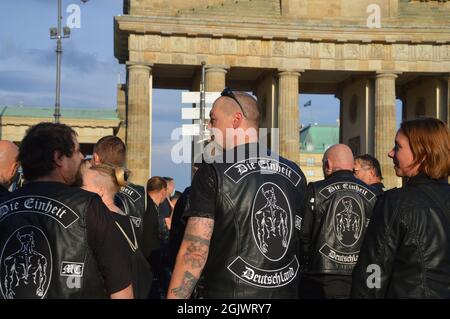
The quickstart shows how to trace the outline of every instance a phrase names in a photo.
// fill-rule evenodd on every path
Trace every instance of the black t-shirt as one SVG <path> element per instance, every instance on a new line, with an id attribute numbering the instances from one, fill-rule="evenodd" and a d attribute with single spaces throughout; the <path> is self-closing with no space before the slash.
<path id="1" fill-rule="evenodd" d="M 0 203 L 2 203 L 2 202 L 7 200 L 7 199 L 10 194 L 10 193 L 7 188 L 6 188 L 2 185 L 0 185 Z"/>
<path id="2" fill-rule="evenodd" d="M 215 211 L 216 196 L 218 191 L 218 185 L 216 173 L 212 166 L 208 164 L 202 164 L 196 173 L 193 180 L 190 197 L 189 199 L 190 209 L 183 213 L 183 217 L 202 217 L 214 219 Z"/>
<path id="3" fill-rule="evenodd" d="M 120 227 L 119 229 L 124 239 L 128 244 L 130 257 L 132 266 L 133 290 L 135 299 L 144 299 L 148 298 L 150 292 L 153 276 L 150 267 L 150 265 L 139 247 L 136 236 L 136 232 L 129 216 L 118 214 L 120 213 L 111 212 L 114 219 Z M 123 231 L 125 234 L 122 233 L 122 229 Z"/>
<path id="4" fill-rule="evenodd" d="M 158 209 L 159 211 L 159 216 L 162 218 L 169 218 L 171 214 L 172 210 L 168 200 L 167 197 L 160 205 Z"/>
<path id="5" fill-rule="evenodd" d="M 144 255 L 149 260 L 152 252 L 157 250 L 160 248 L 159 233 L 158 209 L 156 205 L 153 201 L 149 195 L 147 198 L 146 220 L 143 234 L 143 247 L 141 247 Z"/>
<path id="6" fill-rule="evenodd" d="M 191 191 L 191 187 L 187 187 L 184 191 L 180 196 L 177 201 L 174 209 L 172 217 L 170 233 L 169 242 L 169 265 L 171 269 L 173 269 L 176 261 L 176 257 L 181 244 L 186 226 L 187 221 L 187 217 L 183 216 L 188 214 L 190 209 L 189 200 Z"/>
<path id="7" fill-rule="evenodd" d="M 170 218 L 172 211 L 172 209 L 169 203 L 169 200 L 166 198 L 160 205 L 158 209 L 159 215 L 159 234 L 160 242 L 165 244 L 168 243 L 169 239 L 169 228 L 168 228 L 166 223 L 165 218 Z"/>
<path id="8" fill-rule="evenodd" d="M 100 201 L 98 197 L 94 197 L 91 201 L 89 205 L 87 217 L 87 226 L 88 244 L 92 250 L 100 271 L 103 277 L 106 290 L 109 294 L 117 292 L 129 286 L 132 282 L 132 278 L 131 263 L 128 244 L 127 243 L 118 229 L 111 214 L 104 204 Z"/>
<path id="9" fill-rule="evenodd" d="M 133 246 L 137 244 L 136 242 L 137 240 L 135 234 L 135 230 L 133 230 L 131 222 L 130 217 L 128 216 L 113 212 L 109 212 L 112 214 L 114 220 L 118 223 L 125 233 L 131 242 Z"/>

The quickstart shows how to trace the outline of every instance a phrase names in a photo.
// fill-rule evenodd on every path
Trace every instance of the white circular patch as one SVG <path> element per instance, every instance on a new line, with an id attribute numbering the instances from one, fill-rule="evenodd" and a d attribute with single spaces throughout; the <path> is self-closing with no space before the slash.
<path id="1" fill-rule="evenodd" d="M 0 288 L 4 299 L 41 299 L 45 297 L 50 284 L 52 272 L 52 257 L 51 248 L 48 240 L 44 233 L 37 227 L 30 225 L 26 225 L 14 231 L 3 246 L 0 258 Z"/>
<path id="2" fill-rule="evenodd" d="M 340 199 L 334 208 L 333 220 L 335 235 L 339 242 L 346 247 L 351 247 L 359 241 L 364 225 L 364 211 L 358 202 L 353 197 L 345 196 Z"/>
<path id="3" fill-rule="evenodd" d="M 288 249 L 292 234 L 292 214 L 288 199 L 282 189 L 275 184 L 269 182 L 262 185 L 256 193 L 252 207 L 252 228 L 254 239 L 260 252 L 268 259 L 272 261 L 277 261 L 284 257 Z"/>

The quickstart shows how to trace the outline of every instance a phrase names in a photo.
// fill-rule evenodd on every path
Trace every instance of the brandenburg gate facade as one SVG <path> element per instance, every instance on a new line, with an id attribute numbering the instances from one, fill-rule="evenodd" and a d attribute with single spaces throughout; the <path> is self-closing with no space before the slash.
<path id="1" fill-rule="evenodd" d="M 185 0 L 124 0 L 124 15 L 115 17 L 115 55 L 119 62 L 127 65 L 127 81 L 119 91 L 119 98 L 126 103 L 126 142 L 128 146 L 128 166 L 134 173 L 134 182 L 144 184 L 150 175 L 152 111 L 152 88 L 166 88 L 198 91 L 201 77 L 201 62 L 206 61 L 206 91 L 221 91 L 226 85 L 236 90 L 253 92 L 258 99 L 261 115 L 261 127 L 279 128 L 279 147 L 281 155 L 299 163 L 299 134 L 299 94 L 309 93 L 334 94 L 340 101 L 340 141 L 350 146 L 356 154 L 369 153 L 377 157 L 381 163 L 385 185 L 392 188 L 396 183 L 392 162 L 386 155 L 392 147 L 396 131 L 396 99 L 402 100 L 402 119 L 410 119 L 424 115 L 438 117 L 448 123 L 450 114 L 450 3 L 445 0 L 427 1 L 392 0 Z"/>

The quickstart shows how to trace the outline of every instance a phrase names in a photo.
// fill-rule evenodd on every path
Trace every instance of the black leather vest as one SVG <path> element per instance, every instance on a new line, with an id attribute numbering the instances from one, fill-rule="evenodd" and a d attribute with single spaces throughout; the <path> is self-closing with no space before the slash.
<path id="1" fill-rule="evenodd" d="M 122 209 L 122 211 L 130 217 L 135 229 L 139 247 L 143 247 L 143 237 L 144 225 L 146 209 L 145 205 L 146 193 L 144 187 L 130 183 L 130 184 L 121 188 L 120 192 L 117 193 L 115 200 L 116 205 Z"/>
<path id="2" fill-rule="evenodd" d="M 283 158 L 265 157 L 252 157 L 233 163 L 211 163 L 217 175 L 217 196 L 214 229 L 210 245 L 209 256 L 198 287 L 199 298 L 296 298 L 297 294 L 299 263 L 298 258 L 298 234 L 296 224 L 303 194 L 300 193 L 306 188 L 306 180 L 297 165 Z"/>
<path id="3" fill-rule="evenodd" d="M 91 250 L 88 245 L 86 224 L 87 206 L 92 198 L 96 195 L 77 188 L 72 188 L 60 183 L 50 182 L 33 182 L 13 193 L 9 200 L 0 204 L 0 285 L 2 298 L 25 298 L 29 299 L 50 298 L 103 298 L 107 297 L 99 271 Z"/>
<path id="4" fill-rule="evenodd" d="M 309 274 L 351 275 L 358 258 L 359 251 L 377 198 L 375 190 L 358 179 L 349 171 L 339 171 L 324 180 L 311 183 L 314 189 L 314 202 L 308 203 L 314 207 L 315 221 L 313 227 L 311 250 L 304 273 Z"/>

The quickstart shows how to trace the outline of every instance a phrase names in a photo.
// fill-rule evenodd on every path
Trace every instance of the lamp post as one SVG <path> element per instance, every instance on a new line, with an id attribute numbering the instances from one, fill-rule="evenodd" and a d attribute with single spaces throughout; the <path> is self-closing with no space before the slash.
<path id="1" fill-rule="evenodd" d="M 56 73 L 56 94 L 55 105 L 54 122 L 59 124 L 61 115 L 60 112 L 60 93 L 61 71 L 62 42 L 61 39 L 70 37 L 70 28 L 68 27 L 61 28 L 62 13 L 61 12 L 61 0 L 58 0 L 58 27 L 50 28 L 50 39 L 57 39 L 56 54 L 57 58 Z"/>

